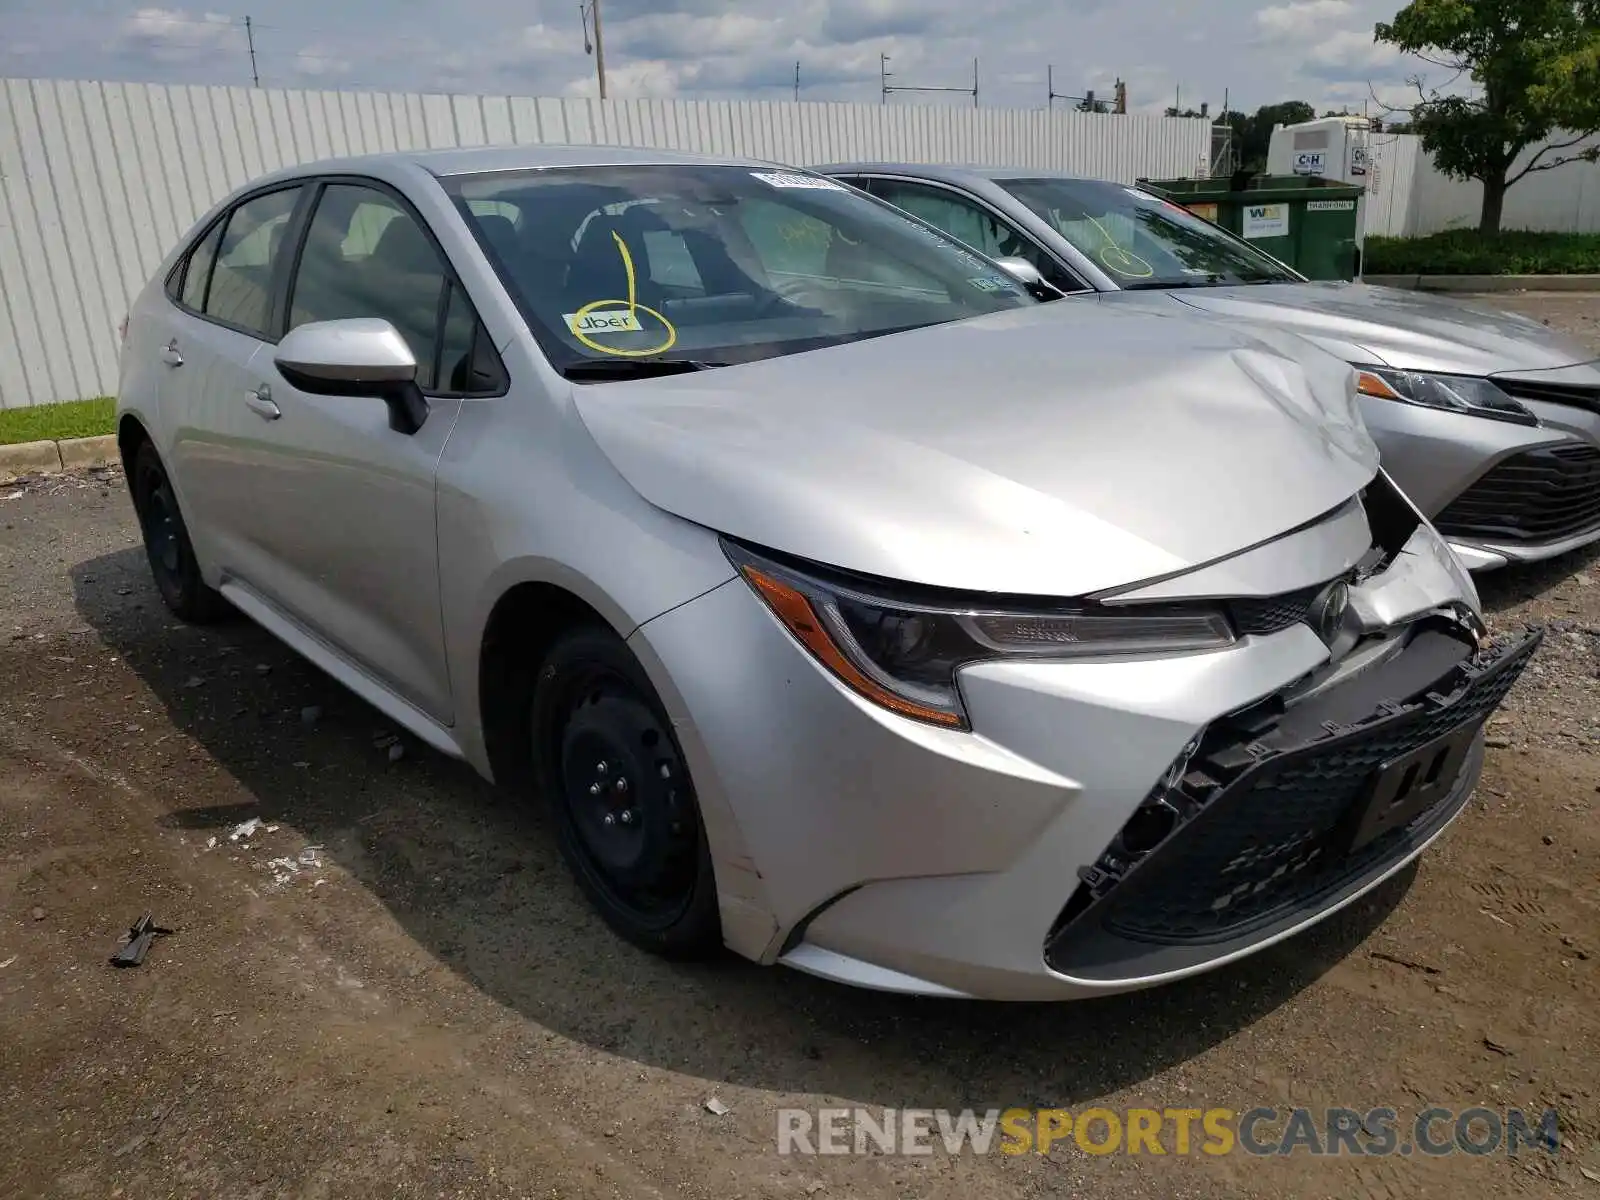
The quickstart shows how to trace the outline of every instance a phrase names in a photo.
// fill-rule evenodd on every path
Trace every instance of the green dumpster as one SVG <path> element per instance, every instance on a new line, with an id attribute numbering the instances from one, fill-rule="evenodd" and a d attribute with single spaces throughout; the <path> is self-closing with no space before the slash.
<path id="1" fill-rule="evenodd" d="M 1307 176 L 1235 177 L 1231 179 L 1139 180 L 1139 187 L 1181 206 L 1243 238 L 1309 278 L 1320 280 L 1350 280 L 1358 274 L 1358 225 L 1363 187 Z"/>

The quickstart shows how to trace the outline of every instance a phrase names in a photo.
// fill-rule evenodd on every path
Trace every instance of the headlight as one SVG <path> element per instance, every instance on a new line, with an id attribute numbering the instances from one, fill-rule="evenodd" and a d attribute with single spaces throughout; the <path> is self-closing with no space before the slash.
<path id="1" fill-rule="evenodd" d="M 968 727 L 956 684 L 956 671 L 967 663 L 1004 658 L 1073 659 L 1092 656 L 1158 654 L 1217 649 L 1234 643 L 1234 634 L 1223 612 L 1207 607 L 1144 605 L 1119 608 L 1091 605 L 1065 606 L 1039 611 L 904 599 L 877 585 L 824 578 L 820 574 L 775 562 L 724 540 L 729 559 L 792 635 L 842 682 L 867 699 L 901 715 L 951 728 Z"/>
<path id="2" fill-rule="evenodd" d="M 1405 402 L 1425 407 L 1536 426 L 1539 422 L 1534 414 L 1487 378 L 1411 372 L 1386 368 L 1358 366 L 1357 391 L 1365 395 Z"/>

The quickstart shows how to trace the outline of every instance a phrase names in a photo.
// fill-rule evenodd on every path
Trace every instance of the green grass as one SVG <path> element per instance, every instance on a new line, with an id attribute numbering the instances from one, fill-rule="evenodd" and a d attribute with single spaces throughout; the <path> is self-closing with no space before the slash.
<path id="1" fill-rule="evenodd" d="M 1600 234 L 1574 234 L 1516 231 L 1504 231 L 1496 235 L 1483 235 L 1474 230 L 1457 229 L 1418 238 L 1367 237 L 1365 244 L 1364 274 L 1464 275 L 1535 275 L 1600 273 Z"/>
<path id="2" fill-rule="evenodd" d="M 113 433 L 115 428 L 115 400 L 109 396 L 94 399 L 13 409 L 0 410 L 0 445 L 22 443 L 41 440 L 59 440 L 95 436 Z"/>

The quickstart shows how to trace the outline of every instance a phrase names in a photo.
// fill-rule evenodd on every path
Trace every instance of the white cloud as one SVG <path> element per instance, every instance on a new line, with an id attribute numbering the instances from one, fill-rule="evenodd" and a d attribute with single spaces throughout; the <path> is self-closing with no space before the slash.
<path id="1" fill-rule="evenodd" d="M 1348 0 L 1299 0 L 1291 3 L 1263 8 L 1255 14 L 1255 23 L 1262 34 L 1275 39 L 1286 39 L 1310 34 L 1325 23 L 1347 17 L 1353 6 Z"/>
<path id="2" fill-rule="evenodd" d="M 224 50 L 237 50 L 245 46 L 243 24 L 224 14 L 152 7 L 138 8 L 123 20 L 115 35 L 115 45 L 120 51 L 158 63 L 178 64 L 202 61 Z"/>
<path id="3" fill-rule="evenodd" d="M 1237 109 L 1302 98 L 1320 109 L 1355 85 L 1394 83 L 1427 66 L 1370 45 L 1371 24 L 1391 17 L 1400 0 L 1210 0 L 1204 5 L 1173 5 L 1167 0 L 1079 0 L 1068 6 L 997 0 L 983 7 L 961 0 L 635 0 L 604 0 L 606 61 L 613 95 L 788 100 L 798 59 L 804 100 L 879 103 L 879 53 L 891 55 L 892 84 L 965 86 L 979 57 L 983 106 L 1043 109 L 1047 66 L 1060 93 L 1108 95 L 1117 78 L 1127 81 L 1134 111 L 1162 111 L 1181 92 L 1183 106 L 1221 108 L 1225 89 Z M 452 0 L 443 8 L 416 0 L 277 0 L 253 8 L 214 0 L 0 0 L 0 73 L 191 84 L 249 81 L 242 12 L 253 11 L 259 74 L 267 86 L 291 86 L 313 76 L 341 88 L 593 96 L 594 58 L 585 55 L 575 0 Z M 970 104 L 970 97 L 957 93 L 891 95 L 893 105 Z M 35 48 L 20 65 L 22 46 Z"/>
<path id="4" fill-rule="evenodd" d="M 1404 56 L 1391 45 L 1375 42 L 1372 32 L 1363 30 L 1343 30 L 1321 36 L 1306 59 L 1308 72 L 1323 78 L 1342 79 L 1364 78 L 1375 72 L 1390 73 L 1404 62 Z"/>

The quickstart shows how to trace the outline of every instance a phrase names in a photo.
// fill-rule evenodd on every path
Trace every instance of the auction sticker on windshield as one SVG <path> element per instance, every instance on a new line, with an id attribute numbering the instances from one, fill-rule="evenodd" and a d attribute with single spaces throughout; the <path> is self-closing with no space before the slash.
<path id="1" fill-rule="evenodd" d="M 750 172 L 753 177 L 775 188 L 790 188 L 846 191 L 845 186 L 827 178 L 791 172 Z"/>

